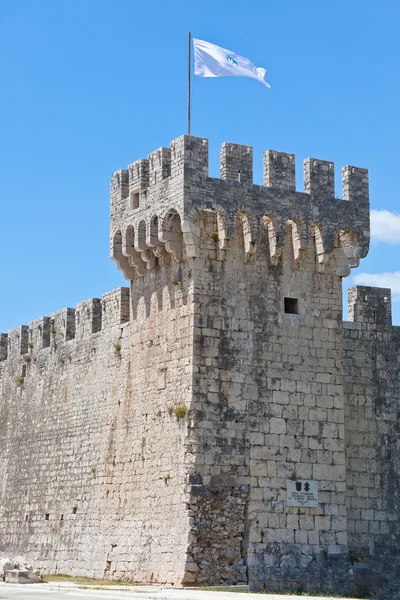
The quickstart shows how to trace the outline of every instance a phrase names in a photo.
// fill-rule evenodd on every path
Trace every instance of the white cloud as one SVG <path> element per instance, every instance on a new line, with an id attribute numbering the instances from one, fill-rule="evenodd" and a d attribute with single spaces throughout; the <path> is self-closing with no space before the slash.
<path id="1" fill-rule="evenodd" d="M 394 271 L 396 272 L 379 273 L 375 274 L 367 273 L 360 273 L 353 276 L 353 282 L 357 285 L 362 285 L 385 288 L 390 288 L 392 292 L 392 300 L 395 302 L 400 302 L 400 271 Z"/>
<path id="2" fill-rule="evenodd" d="M 400 245 L 400 214 L 394 213 L 387 210 L 371 210 L 371 240 L 377 242 L 383 242 L 394 245 Z"/>

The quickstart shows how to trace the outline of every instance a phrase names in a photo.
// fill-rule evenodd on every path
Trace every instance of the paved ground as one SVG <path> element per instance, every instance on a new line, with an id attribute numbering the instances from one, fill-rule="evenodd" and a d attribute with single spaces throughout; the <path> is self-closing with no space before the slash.
<path id="1" fill-rule="evenodd" d="M 111 599 L 116 600 L 295 600 L 295 596 L 268 594 L 240 594 L 228 592 L 207 592 L 183 589 L 139 587 L 107 590 L 79 589 L 68 584 L 31 584 L 21 585 L 0 583 L 0 600 L 107 600 Z M 305 596 L 301 596 L 301 600 L 328 600 L 325 598 Z M 339 599 L 335 600 L 351 600 L 349 599 Z"/>

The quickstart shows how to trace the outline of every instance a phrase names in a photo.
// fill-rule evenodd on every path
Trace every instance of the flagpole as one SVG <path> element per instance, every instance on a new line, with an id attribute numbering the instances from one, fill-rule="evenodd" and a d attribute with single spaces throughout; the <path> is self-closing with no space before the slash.
<path id="1" fill-rule="evenodd" d="M 191 102 L 190 98 L 191 92 L 191 34 L 189 31 L 188 36 L 188 134 L 190 137 L 191 115 Z"/>

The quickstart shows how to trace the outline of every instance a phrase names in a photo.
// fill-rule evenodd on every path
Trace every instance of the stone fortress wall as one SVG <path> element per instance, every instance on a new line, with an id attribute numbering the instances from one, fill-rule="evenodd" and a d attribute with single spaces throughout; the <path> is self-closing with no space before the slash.
<path id="1" fill-rule="evenodd" d="M 221 179 L 208 178 L 208 145 L 205 139 L 184 136 L 115 174 L 111 182 L 111 256 L 131 286 L 85 302 L 12 331 L 0 337 L 0 475 L 0 550 L 22 553 L 49 571 L 146 581 L 194 584 L 246 583 L 272 590 L 302 587 L 343 593 L 354 591 L 356 560 L 378 563 L 379 557 L 399 557 L 400 446 L 399 425 L 399 329 L 391 326 L 390 291 L 357 287 L 350 289 L 348 323 L 342 323 L 342 280 L 369 250 L 368 171 L 348 166 L 342 170 L 343 200 L 334 198 L 334 164 L 310 158 L 304 162 L 304 193 L 295 191 L 295 156 L 268 150 L 264 155 L 264 186 L 253 185 L 251 147 L 225 143 L 221 150 Z M 287 480 L 313 480 L 319 485 L 319 502 L 316 508 L 287 506 Z"/>
<path id="2" fill-rule="evenodd" d="M 188 390 L 181 384 L 190 368 L 188 311 L 180 296 L 175 294 L 175 309 L 160 314 L 149 329 L 138 314 L 136 323 L 129 323 L 130 297 L 129 288 L 120 288 L 98 299 L 93 299 L 44 319 L 32 322 L 29 328 L 19 328 L 8 333 L 8 359 L 1 363 L 1 447 L 0 478 L 1 482 L 0 537 L 2 549 L 23 554 L 46 571 L 123 578 L 135 572 L 135 579 L 174 581 L 178 576 L 186 541 L 186 515 L 182 512 L 184 468 L 182 457 L 185 438 L 183 422 L 168 414 L 168 408 L 187 401 Z"/>

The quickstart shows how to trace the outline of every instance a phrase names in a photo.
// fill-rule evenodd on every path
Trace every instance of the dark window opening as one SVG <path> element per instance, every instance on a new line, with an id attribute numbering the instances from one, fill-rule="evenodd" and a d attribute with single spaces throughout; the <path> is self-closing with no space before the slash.
<path id="1" fill-rule="evenodd" d="M 49 516 L 51 516 L 49 514 L 45 514 L 45 520 L 49 520 Z"/>
<path id="2" fill-rule="evenodd" d="M 77 513 L 77 507 L 73 507 L 72 513 L 75 514 Z"/>
<path id="3" fill-rule="evenodd" d="M 298 299 L 285 297 L 284 300 L 284 307 L 285 313 L 292 314 L 298 314 Z"/>
<path id="4" fill-rule="evenodd" d="M 25 518 L 26 523 L 29 519 L 29 517 L 28 513 L 25 517 Z"/>
<path id="5" fill-rule="evenodd" d="M 27 368 L 25 364 L 22 367 L 22 377 L 26 377 L 26 374 Z"/>
<path id="6" fill-rule="evenodd" d="M 132 192 L 131 195 L 131 209 L 135 209 L 139 208 L 139 192 Z"/>
<path id="7" fill-rule="evenodd" d="M 64 516 L 65 515 L 61 514 L 60 519 L 62 522 L 64 520 Z"/>

